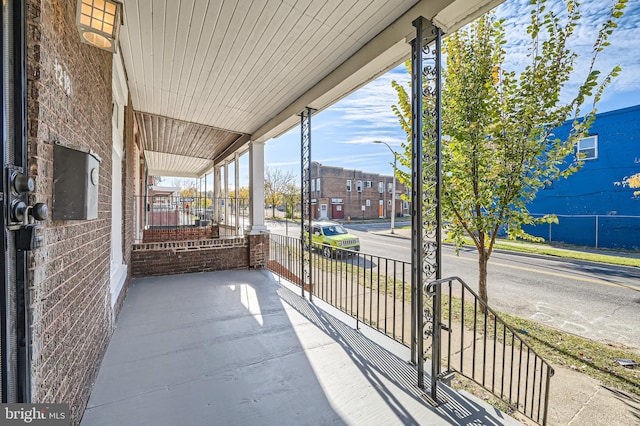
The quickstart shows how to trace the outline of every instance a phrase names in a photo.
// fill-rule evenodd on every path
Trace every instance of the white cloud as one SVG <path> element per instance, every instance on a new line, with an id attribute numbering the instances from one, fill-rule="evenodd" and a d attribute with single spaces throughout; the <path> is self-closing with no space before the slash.
<path id="1" fill-rule="evenodd" d="M 397 103 L 397 95 L 390 82 L 395 79 L 400 83 L 406 86 L 410 77 L 406 72 L 389 72 L 368 84 L 359 90 L 335 105 L 331 110 L 340 116 L 340 121 L 344 123 L 352 123 L 351 125 L 358 128 L 379 129 L 387 128 L 391 126 L 398 127 L 398 120 L 390 107 Z"/>
<path id="2" fill-rule="evenodd" d="M 391 155 L 387 154 L 378 152 L 379 153 L 360 153 L 352 155 L 343 155 L 327 157 L 316 159 L 313 160 L 322 163 L 327 163 L 338 162 L 342 163 L 356 161 L 361 163 L 366 159 L 379 158 Z"/>
<path id="3" fill-rule="evenodd" d="M 394 137 L 379 137 L 381 132 L 376 132 L 377 137 L 373 137 L 369 134 L 352 134 L 351 137 L 345 140 L 337 142 L 338 144 L 355 145 L 373 145 L 375 140 L 379 140 L 387 143 L 393 148 L 399 148 L 403 142 L 406 142 L 406 138 L 402 139 Z"/>
<path id="4" fill-rule="evenodd" d="M 275 168 L 290 166 L 295 166 L 295 165 L 299 166 L 300 162 L 299 160 L 297 161 L 292 161 L 274 162 L 270 162 L 265 164 L 265 166 L 270 167 L 277 167 Z"/>

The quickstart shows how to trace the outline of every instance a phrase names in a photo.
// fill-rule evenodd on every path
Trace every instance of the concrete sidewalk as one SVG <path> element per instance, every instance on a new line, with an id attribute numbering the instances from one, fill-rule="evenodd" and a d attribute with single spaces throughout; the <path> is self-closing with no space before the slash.
<path id="1" fill-rule="evenodd" d="M 634 252 L 605 249 L 600 249 L 585 247 L 576 248 L 574 247 L 561 247 L 547 246 L 545 248 L 553 252 L 554 250 L 561 251 L 578 252 L 593 253 L 617 257 L 635 258 L 640 260 L 640 252 Z M 386 229 L 378 231 L 368 231 L 372 234 L 398 238 L 407 239 L 411 239 L 411 228 L 395 228 L 393 235 L 389 229 Z M 501 238 L 500 243 L 516 246 L 521 246 L 527 243 L 511 241 L 507 241 Z M 518 252 L 514 250 L 509 252 L 515 254 L 523 254 L 529 256 L 541 256 L 536 254 Z"/>
<path id="2" fill-rule="evenodd" d="M 556 374 L 551 378 L 548 421 L 550 425 L 589 425 L 598 426 L 602 425 L 617 426 L 631 426 L 638 425 L 640 421 L 640 396 L 605 387 L 598 381 L 579 371 L 580 365 L 573 369 L 552 364 Z M 395 234 L 391 234 L 389 229 L 382 231 L 371 232 L 377 235 L 382 235 L 390 237 L 411 239 L 411 229 L 396 229 Z M 607 251 L 597 251 L 610 255 L 617 255 Z M 637 254 L 631 253 L 630 257 L 637 257 Z"/>

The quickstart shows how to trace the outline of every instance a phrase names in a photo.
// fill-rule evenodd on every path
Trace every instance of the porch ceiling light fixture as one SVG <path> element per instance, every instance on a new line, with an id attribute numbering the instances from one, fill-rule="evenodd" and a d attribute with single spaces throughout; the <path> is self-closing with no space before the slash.
<path id="1" fill-rule="evenodd" d="M 101 49 L 115 53 L 117 48 L 120 26 L 122 22 L 122 3 L 112 0 L 78 0 L 77 7 L 76 22 L 81 40 L 85 43 L 90 44 Z"/>

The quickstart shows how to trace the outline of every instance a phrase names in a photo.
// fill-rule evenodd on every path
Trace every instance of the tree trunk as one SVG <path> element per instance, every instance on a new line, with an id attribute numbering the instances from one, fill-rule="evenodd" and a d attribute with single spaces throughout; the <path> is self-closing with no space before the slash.
<path id="1" fill-rule="evenodd" d="M 483 247 L 479 252 L 479 258 L 478 256 L 479 266 L 479 293 L 480 299 L 486 303 L 488 303 L 487 282 L 487 269 L 488 257 Z"/>

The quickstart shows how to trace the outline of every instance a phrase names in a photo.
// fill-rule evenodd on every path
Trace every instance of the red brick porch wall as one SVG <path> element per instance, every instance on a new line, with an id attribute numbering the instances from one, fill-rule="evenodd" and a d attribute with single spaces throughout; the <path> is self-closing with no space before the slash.
<path id="1" fill-rule="evenodd" d="M 145 229 L 143 232 L 143 242 L 146 243 L 159 242 L 213 239 L 219 237 L 219 230 L 217 226 L 208 226 L 206 227 L 191 227 L 169 228 L 161 228 Z"/>
<path id="2" fill-rule="evenodd" d="M 132 277 L 153 276 L 225 270 L 247 269 L 252 268 L 259 269 L 266 268 L 266 264 L 269 254 L 269 234 L 261 234 L 244 237 L 195 241 L 176 241 L 134 244 L 132 254 Z"/>

